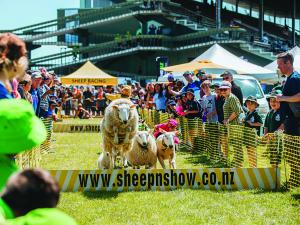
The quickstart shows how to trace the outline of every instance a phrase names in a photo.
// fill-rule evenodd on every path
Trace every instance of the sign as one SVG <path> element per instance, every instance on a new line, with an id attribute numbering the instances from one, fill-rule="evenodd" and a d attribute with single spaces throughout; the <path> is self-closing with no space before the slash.
<path id="1" fill-rule="evenodd" d="M 89 133 L 96 132 L 94 133 L 99 133 L 100 131 L 100 125 L 94 124 L 64 124 L 54 123 L 53 126 L 53 132 L 59 133 L 61 132 L 78 133 L 82 133 L 84 132 Z"/>
<path id="2" fill-rule="evenodd" d="M 144 191 L 148 190 L 157 191 L 165 191 L 184 188 L 195 189 L 220 190 L 236 190 L 255 189 L 274 190 L 280 186 L 280 170 L 277 168 L 201 168 L 199 169 L 177 169 L 173 170 L 167 169 L 160 169 L 148 170 L 144 169 L 138 170 L 131 169 L 127 170 L 122 169 L 108 170 L 51 170 L 50 172 L 57 180 L 62 191 L 66 192 L 95 191 Z"/>

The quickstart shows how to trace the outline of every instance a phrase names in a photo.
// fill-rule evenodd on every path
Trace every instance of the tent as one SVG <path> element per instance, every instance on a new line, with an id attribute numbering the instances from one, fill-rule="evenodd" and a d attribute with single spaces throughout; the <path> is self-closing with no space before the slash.
<path id="1" fill-rule="evenodd" d="M 294 66 L 295 70 L 299 72 L 300 70 L 300 48 L 297 46 L 296 46 L 287 52 L 291 53 L 294 57 Z M 265 68 L 266 68 L 273 71 L 274 72 L 278 71 L 277 70 L 277 60 L 276 60 L 271 63 L 265 66 Z"/>
<path id="2" fill-rule="evenodd" d="M 214 44 L 213 46 L 192 61 L 194 61 L 209 60 L 214 63 L 231 69 L 236 70 L 239 74 L 250 75 L 256 78 L 262 82 L 275 82 L 279 79 L 276 73 L 268 69 L 256 65 L 246 61 L 236 56 L 217 44 Z"/>
<path id="3" fill-rule="evenodd" d="M 83 85 L 95 85 L 99 86 L 104 85 L 115 85 L 119 84 L 117 78 L 109 75 L 104 72 L 89 61 L 86 62 L 86 63 L 77 70 L 69 75 L 62 77 L 61 80 L 62 84 Z"/>
<path id="4" fill-rule="evenodd" d="M 171 66 L 163 68 L 164 71 L 171 72 L 178 72 L 193 71 L 205 68 L 213 68 L 228 69 L 228 68 L 214 63 L 209 60 L 202 60 L 200 61 L 194 61 L 187 63 L 177 65 L 173 66 Z"/>

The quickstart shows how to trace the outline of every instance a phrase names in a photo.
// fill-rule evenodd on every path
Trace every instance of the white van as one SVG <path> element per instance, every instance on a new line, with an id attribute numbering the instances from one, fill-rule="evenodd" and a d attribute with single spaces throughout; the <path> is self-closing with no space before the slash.
<path id="1" fill-rule="evenodd" d="M 245 75 L 238 75 L 234 74 L 233 77 L 235 83 L 241 88 L 243 95 L 244 101 L 245 101 L 247 97 L 251 95 L 256 97 L 258 101 L 259 104 L 258 113 L 262 116 L 263 122 L 269 110 L 269 106 L 261 86 L 257 79 L 253 77 Z M 219 75 L 213 74 L 212 77 L 212 83 L 220 83 L 223 81 L 221 76 Z M 178 74 L 177 74 L 173 76 L 175 79 L 183 81 L 185 84 L 187 83 L 183 76 Z M 158 82 L 163 82 L 167 81 L 167 76 L 161 76 L 163 77 L 159 77 Z M 199 99 L 199 94 L 195 94 L 196 98 L 198 97 Z"/>

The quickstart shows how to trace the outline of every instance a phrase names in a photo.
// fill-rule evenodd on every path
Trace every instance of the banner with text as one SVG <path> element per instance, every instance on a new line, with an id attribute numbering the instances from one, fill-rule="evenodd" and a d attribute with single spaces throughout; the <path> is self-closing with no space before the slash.
<path id="1" fill-rule="evenodd" d="M 196 189 L 219 190 L 235 190 L 254 189 L 258 188 L 266 190 L 274 190 L 280 187 L 280 170 L 277 168 L 202 168 L 200 169 L 177 169 L 173 170 L 165 169 L 157 169 L 151 170 L 141 169 L 133 170 L 135 169 L 126 170 L 122 169 L 108 170 L 51 170 L 50 173 L 56 178 L 59 183 L 61 190 L 65 192 L 90 191 L 143 191 L 147 190 L 164 191 L 185 188 Z"/>

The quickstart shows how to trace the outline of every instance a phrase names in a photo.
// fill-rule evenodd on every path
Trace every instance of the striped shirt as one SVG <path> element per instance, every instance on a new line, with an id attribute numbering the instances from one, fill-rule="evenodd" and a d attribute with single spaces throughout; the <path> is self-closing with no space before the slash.
<path id="1" fill-rule="evenodd" d="M 44 111 L 48 111 L 49 105 L 49 100 L 50 100 L 48 95 L 43 98 L 42 97 L 50 88 L 45 84 L 39 87 L 39 89 L 41 98 L 40 103 L 40 108 L 44 110 Z"/>
<path id="2" fill-rule="evenodd" d="M 227 120 L 234 111 L 237 116 L 236 117 L 236 118 L 230 121 L 229 124 L 235 125 L 239 124 L 238 120 L 239 114 L 243 112 L 239 100 L 235 95 L 231 93 L 228 98 L 225 99 L 225 102 L 223 106 L 224 115 L 224 119 Z"/>

